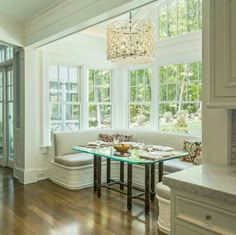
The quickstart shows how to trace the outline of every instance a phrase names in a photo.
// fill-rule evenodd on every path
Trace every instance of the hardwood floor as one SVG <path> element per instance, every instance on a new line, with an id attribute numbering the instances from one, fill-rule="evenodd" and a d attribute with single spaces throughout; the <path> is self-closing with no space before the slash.
<path id="1" fill-rule="evenodd" d="M 11 170 L 6 168 L 0 168 L 0 235 L 32 235 L 36 234 L 45 235 L 106 235 L 119 234 L 142 235 L 140 234 L 154 235 L 158 234 L 157 229 L 157 211 L 156 202 L 151 202 L 151 212 L 146 215 L 144 211 L 144 202 L 139 200 L 133 200 L 133 212 L 128 212 L 126 208 L 126 197 L 116 192 L 102 189 L 102 197 L 99 199 L 90 188 L 74 191 L 68 190 L 53 183 L 47 180 L 41 181 L 35 184 L 23 185 L 13 178 Z"/>

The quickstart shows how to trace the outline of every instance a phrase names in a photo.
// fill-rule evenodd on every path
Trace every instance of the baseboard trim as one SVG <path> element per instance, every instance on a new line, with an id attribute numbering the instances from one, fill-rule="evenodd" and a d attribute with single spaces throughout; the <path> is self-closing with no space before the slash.
<path id="1" fill-rule="evenodd" d="M 14 170 L 14 177 L 16 177 L 19 181 L 20 183 L 25 184 L 34 183 L 38 181 L 37 172 L 37 170 L 35 169 L 25 169 L 20 167 L 16 167 L 15 165 Z"/>

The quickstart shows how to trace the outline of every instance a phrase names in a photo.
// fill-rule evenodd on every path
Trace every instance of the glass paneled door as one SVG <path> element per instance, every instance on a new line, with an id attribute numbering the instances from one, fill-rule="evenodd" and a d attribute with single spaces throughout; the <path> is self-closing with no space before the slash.
<path id="1" fill-rule="evenodd" d="M 14 156 L 13 152 L 14 148 L 13 142 L 14 138 L 13 133 L 14 128 L 13 123 L 14 125 L 13 118 L 13 83 L 13 70 L 11 65 L 9 66 L 1 66 L 0 69 L 0 165 L 5 166 L 9 166 L 7 167 L 13 168 L 13 164 Z"/>

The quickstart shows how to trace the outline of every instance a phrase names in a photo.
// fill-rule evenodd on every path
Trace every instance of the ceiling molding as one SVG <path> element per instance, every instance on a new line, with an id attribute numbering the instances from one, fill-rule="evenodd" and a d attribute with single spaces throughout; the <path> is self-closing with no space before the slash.
<path id="1" fill-rule="evenodd" d="M 157 0 L 88 0 L 65 0 L 66 4 L 64 5 L 58 5 L 56 9 L 49 9 L 45 12 L 33 18 L 25 24 L 24 31 L 24 45 L 27 46 L 39 47 L 47 44 L 54 41 L 70 35 L 107 20 L 120 15 L 127 12 L 155 1 Z"/>
<path id="2" fill-rule="evenodd" d="M 49 25 L 55 23 L 53 22 L 58 21 L 76 12 L 80 11 L 84 8 L 94 3 L 99 0 L 62 0 L 57 4 L 52 4 L 47 8 L 39 12 L 35 15 L 26 21 L 24 25 L 26 31 L 26 35 L 29 35 Z"/>

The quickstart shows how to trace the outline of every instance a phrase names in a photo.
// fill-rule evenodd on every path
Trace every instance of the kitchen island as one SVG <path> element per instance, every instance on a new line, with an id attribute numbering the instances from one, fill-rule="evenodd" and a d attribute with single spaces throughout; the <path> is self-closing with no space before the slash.
<path id="1" fill-rule="evenodd" d="M 171 235 L 196 235 L 201 234 L 207 235 L 224 234 L 231 235 L 236 234 L 236 166 L 202 165 L 164 176 L 163 183 L 167 185 L 171 188 Z"/>

